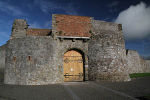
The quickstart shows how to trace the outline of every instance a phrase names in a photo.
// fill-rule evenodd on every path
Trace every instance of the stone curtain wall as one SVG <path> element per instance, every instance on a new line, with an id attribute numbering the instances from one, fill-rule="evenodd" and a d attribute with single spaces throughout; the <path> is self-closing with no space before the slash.
<path id="1" fill-rule="evenodd" d="M 6 45 L 4 45 L 0 47 L 0 77 L 4 78 L 3 77 L 4 75 L 5 61 L 5 53 Z"/>
<path id="2" fill-rule="evenodd" d="M 140 61 L 140 57 L 138 53 L 137 52 L 137 51 L 132 50 L 128 50 L 126 54 L 127 54 L 126 57 L 127 57 L 128 65 L 128 71 L 127 69 L 128 73 L 142 73 L 143 71 Z"/>
<path id="3" fill-rule="evenodd" d="M 127 50 L 127 55 L 126 55 L 128 63 L 128 69 L 127 70 L 129 74 L 132 73 L 143 73 L 150 72 L 150 60 L 145 60 L 142 58 L 140 56 L 137 51 L 131 50 Z"/>
<path id="4" fill-rule="evenodd" d="M 150 60 L 144 60 L 144 63 L 142 63 L 144 67 L 143 70 L 145 73 L 150 73 Z M 143 59 L 142 60 L 143 62 Z"/>
<path id="5" fill-rule="evenodd" d="M 89 50 L 88 54 L 89 58 L 89 79 L 92 80 L 100 80 L 119 81 L 126 81 L 130 80 L 130 79 L 127 72 L 126 71 L 126 65 L 127 63 L 125 59 L 125 53 L 124 42 L 121 27 L 120 25 L 114 23 L 110 23 L 96 20 L 93 20 L 92 23 L 93 28 L 92 31 L 92 36 L 90 41 L 88 50 Z"/>
<path id="6" fill-rule="evenodd" d="M 57 56 L 56 47 L 57 49 L 57 44 L 51 37 L 41 36 L 28 36 L 30 37 L 18 38 L 10 40 L 9 39 L 6 57 L 6 64 L 5 81 L 4 79 L 5 84 L 9 84 L 28 85 L 38 85 L 54 83 L 58 83 L 63 82 L 62 69 L 59 68 L 58 63 L 56 58 Z"/>

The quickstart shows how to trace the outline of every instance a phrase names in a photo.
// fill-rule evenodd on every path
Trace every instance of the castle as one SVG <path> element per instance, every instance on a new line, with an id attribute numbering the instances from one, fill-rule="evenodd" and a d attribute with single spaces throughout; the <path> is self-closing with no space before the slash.
<path id="1" fill-rule="evenodd" d="M 0 47 L 0 68 L 4 70 L 4 84 L 31 85 L 42 85 L 46 84 L 67 82 L 74 81 L 83 81 L 87 80 L 98 81 L 130 81 L 129 73 L 137 73 L 150 72 L 150 61 L 141 58 L 136 51 L 130 50 L 126 50 L 123 35 L 122 28 L 121 24 L 114 23 L 97 20 L 91 17 L 54 14 L 52 16 L 52 29 L 40 29 L 28 28 L 28 25 L 26 21 L 22 19 L 16 19 L 13 24 L 12 29 L 12 33 L 10 38 L 5 45 Z"/>

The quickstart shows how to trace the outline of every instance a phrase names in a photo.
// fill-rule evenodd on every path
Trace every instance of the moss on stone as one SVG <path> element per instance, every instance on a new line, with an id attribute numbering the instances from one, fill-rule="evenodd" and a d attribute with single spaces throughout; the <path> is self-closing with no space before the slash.
<path id="1" fill-rule="evenodd" d="M 132 73 L 134 74 L 130 74 L 130 78 L 136 78 L 141 77 L 150 76 L 150 73 Z"/>

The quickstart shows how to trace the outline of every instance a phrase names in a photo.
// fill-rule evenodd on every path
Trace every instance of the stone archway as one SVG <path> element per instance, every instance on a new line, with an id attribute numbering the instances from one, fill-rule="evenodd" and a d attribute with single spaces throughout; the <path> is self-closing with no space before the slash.
<path id="1" fill-rule="evenodd" d="M 64 79 L 65 82 L 74 81 L 83 81 L 84 79 L 84 58 L 82 54 L 83 53 L 78 52 L 80 51 L 72 50 L 67 51 L 64 55 L 63 60 L 63 61 Z"/>

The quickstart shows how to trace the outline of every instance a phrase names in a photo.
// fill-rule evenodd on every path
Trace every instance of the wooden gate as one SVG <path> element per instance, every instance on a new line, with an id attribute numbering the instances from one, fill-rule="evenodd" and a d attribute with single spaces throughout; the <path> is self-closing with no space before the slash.
<path id="1" fill-rule="evenodd" d="M 67 52 L 64 54 L 63 62 L 64 74 L 64 81 L 83 81 L 83 60 L 82 55 L 78 52 L 74 50 L 71 50 Z"/>

